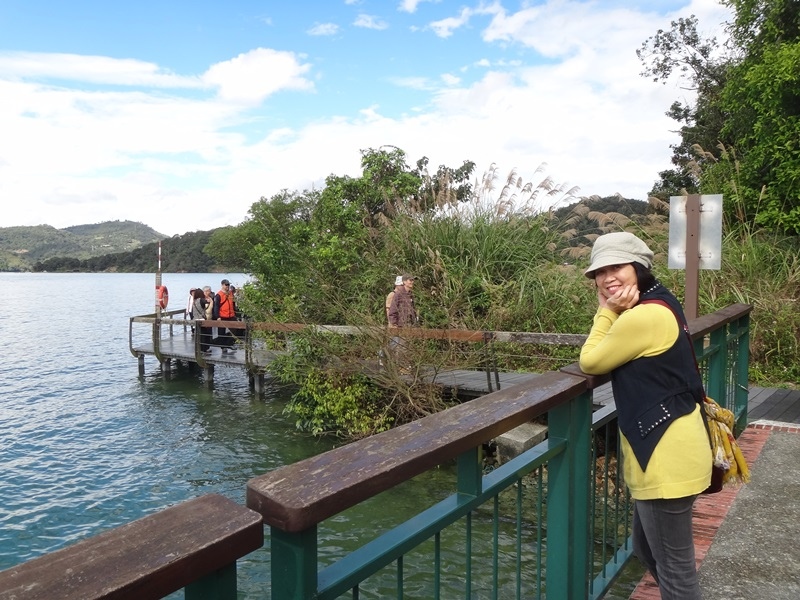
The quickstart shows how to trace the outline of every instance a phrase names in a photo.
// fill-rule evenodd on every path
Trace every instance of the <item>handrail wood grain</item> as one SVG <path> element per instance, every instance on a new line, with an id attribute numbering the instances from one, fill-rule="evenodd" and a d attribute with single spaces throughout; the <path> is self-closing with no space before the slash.
<path id="1" fill-rule="evenodd" d="M 0 572 L 0 600 L 140 600 L 144 598 L 161 598 L 221 569 L 263 546 L 264 530 L 260 515 L 218 494 L 208 494 L 182 503 Z"/>
<path id="2" fill-rule="evenodd" d="M 297 463 L 282 467 L 250 480 L 247 485 L 247 506 L 263 515 L 265 523 L 288 532 L 304 531 L 328 518 L 425 471 L 455 458 L 464 452 L 541 415 L 586 390 L 584 378 L 556 372 L 548 372 L 537 377 L 535 381 L 510 387 L 387 431 L 332 450 Z"/>

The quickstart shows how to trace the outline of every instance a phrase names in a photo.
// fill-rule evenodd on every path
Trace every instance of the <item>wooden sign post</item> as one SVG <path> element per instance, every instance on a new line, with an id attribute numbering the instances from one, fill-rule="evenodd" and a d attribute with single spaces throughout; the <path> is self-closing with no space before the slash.
<path id="1" fill-rule="evenodd" d="M 670 197 L 669 269 L 685 269 L 685 290 L 684 309 L 687 319 L 693 319 L 699 317 L 699 269 L 721 269 L 722 195 L 695 195 Z"/>

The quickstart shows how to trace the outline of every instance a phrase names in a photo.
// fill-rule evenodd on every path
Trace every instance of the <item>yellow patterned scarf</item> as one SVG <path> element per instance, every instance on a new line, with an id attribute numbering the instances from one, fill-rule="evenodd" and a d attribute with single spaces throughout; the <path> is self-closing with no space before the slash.
<path id="1" fill-rule="evenodd" d="M 704 405 L 711 443 L 714 465 L 724 469 L 723 484 L 746 483 L 750 480 L 749 468 L 738 444 L 733 434 L 734 422 L 734 414 L 729 410 L 721 406 L 711 398 L 706 397 Z"/>

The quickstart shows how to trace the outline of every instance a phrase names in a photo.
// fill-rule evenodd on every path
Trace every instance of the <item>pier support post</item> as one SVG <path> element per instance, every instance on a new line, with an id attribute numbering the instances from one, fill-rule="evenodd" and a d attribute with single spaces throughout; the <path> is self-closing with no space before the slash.
<path id="1" fill-rule="evenodd" d="M 144 354 L 138 354 L 137 358 L 138 364 L 138 368 L 139 376 L 144 376 L 145 374 L 145 359 Z"/>
<path id="2" fill-rule="evenodd" d="M 257 373 L 253 375 L 253 381 L 254 385 L 255 393 L 260 396 L 263 392 L 264 388 L 264 377 L 262 373 Z"/>
<path id="3" fill-rule="evenodd" d="M 214 371 L 214 364 L 208 364 L 203 368 L 204 374 L 204 380 L 207 387 L 212 387 L 213 383 Z"/>

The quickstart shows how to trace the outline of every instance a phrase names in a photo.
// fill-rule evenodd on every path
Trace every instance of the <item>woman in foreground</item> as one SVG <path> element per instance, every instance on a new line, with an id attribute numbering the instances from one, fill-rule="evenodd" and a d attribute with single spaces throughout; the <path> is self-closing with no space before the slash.
<path id="1" fill-rule="evenodd" d="M 709 440 L 701 412 L 704 391 L 688 332 L 684 330 L 685 318 L 679 302 L 651 273 L 653 253 L 642 240 L 630 233 L 620 232 L 599 236 L 592 249 L 591 264 L 584 274 L 596 283 L 598 304 L 591 331 L 580 353 L 580 367 L 586 373 L 596 375 L 610 373 L 620 428 L 624 478 L 634 500 L 633 547 L 635 553 L 651 572 L 660 589 L 662 600 L 693 600 L 701 598 L 697 577 L 692 527 L 692 507 L 696 496 L 709 486 L 712 464 Z"/>

